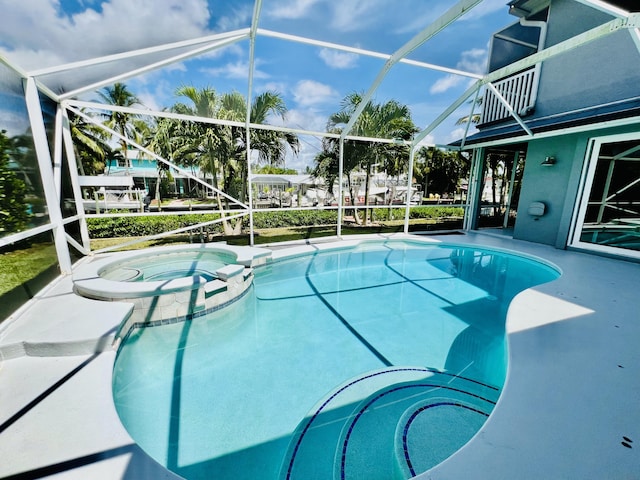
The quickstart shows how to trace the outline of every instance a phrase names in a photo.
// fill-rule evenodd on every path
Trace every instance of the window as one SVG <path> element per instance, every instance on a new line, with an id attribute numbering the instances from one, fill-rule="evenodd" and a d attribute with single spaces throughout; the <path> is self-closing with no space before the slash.
<path id="1" fill-rule="evenodd" d="M 130 168 L 132 167 L 131 162 L 131 160 L 127 158 L 117 158 L 117 166 L 121 168 Z"/>

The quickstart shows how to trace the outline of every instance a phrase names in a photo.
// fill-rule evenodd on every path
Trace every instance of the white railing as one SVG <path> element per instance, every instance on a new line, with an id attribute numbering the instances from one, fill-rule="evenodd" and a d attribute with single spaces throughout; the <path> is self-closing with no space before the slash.
<path id="1" fill-rule="evenodd" d="M 526 113 L 528 109 L 534 106 L 537 87 L 537 68 L 533 67 L 529 69 L 507 78 L 494 83 L 494 86 L 515 112 L 519 115 Z M 509 110 L 493 91 L 487 88 L 483 100 L 483 108 L 480 123 L 483 124 L 506 119 L 510 117 Z"/>

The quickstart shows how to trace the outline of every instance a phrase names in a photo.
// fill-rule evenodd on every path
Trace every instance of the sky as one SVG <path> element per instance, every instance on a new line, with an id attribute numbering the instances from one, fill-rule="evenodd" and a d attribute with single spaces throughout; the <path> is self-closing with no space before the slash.
<path id="1" fill-rule="evenodd" d="M 340 110 L 342 100 L 350 93 L 368 91 L 384 66 L 384 60 L 320 46 L 290 41 L 268 33 L 275 32 L 391 55 L 455 4 L 454 0 L 262 0 L 255 49 L 252 95 L 272 90 L 282 96 L 288 108 L 286 119 L 270 118 L 270 123 L 313 131 L 324 131 L 328 116 Z M 251 24 L 255 4 L 250 0 L 0 0 L 0 54 L 14 65 L 27 72 L 92 58 L 248 28 Z M 213 87 L 219 94 L 235 90 L 247 96 L 250 46 L 249 40 L 241 40 L 216 50 L 123 80 L 149 110 L 161 110 L 177 102 L 176 89 L 181 86 Z M 483 0 L 479 5 L 413 51 L 407 58 L 479 75 L 486 73 L 486 60 L 492 34 L 518 20 L 508 14 L 507 0 Z M 384 77 L 372 99 L 379 103 L 393 99 L 408 106 L 419 129 L 424 129 L 471 85 L 470 77 L 404 64 L 396 64 Z M 73 89 L 184 51 L 178 50 L 94 68 L 75 69 L 60 76 L 50 75 L 38 78 L 53 89 Z M 24 128 L 25 116 L 8 107 L 16 100 L 5 92 L 18 90 L 10 70 L 0 64 L 0 86 L 4 92 L 0 100 L 0 128 L 11 132 Z M 464 127 L 455 125 L 455 120 L 470 113 L 471 104 L 464 104 L 426 138 L 425 143 L 446 144 L 462 137 Z M 286 167 L 301 170 L 310 165 L 319 150 L 318 138 L 302 134 L 300 155 L 287 157 Z M 97 100 L 95 90 L 78 94 L 80 99 Z"/>

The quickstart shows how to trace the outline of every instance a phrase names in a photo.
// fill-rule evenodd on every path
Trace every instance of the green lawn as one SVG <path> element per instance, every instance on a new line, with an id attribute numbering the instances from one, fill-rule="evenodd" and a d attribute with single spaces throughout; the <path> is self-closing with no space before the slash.
<path id="1" fill-rule="evenodd" d="M 50 243 L 34 244 L 27 248 L 5 252 L 0 255 L 0 295 L 4 294 L 38 276 L 38 275 L 57 263 L 57 258 L 54 245 Z"/>

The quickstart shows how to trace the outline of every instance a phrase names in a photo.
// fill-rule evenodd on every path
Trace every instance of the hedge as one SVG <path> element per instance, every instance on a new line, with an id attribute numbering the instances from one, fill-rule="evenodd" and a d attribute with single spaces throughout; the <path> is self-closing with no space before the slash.
<path id="1" fill-rule="evenodd" d="M 94 218 L 87 219 L 90 238 L 110 238 L 153 235 L 182 228 L 204 222 L 212 221 L 220 218 L 219 214 L 189 214 L 185 215 L 143 216 L 133 216 Z M 337 223 L 337 210 L 321 210 L 307 209 L 295 211 L 284 211 L 254 212 L 254 229 L 260 229 L 305 226 L 334 225 Z M 464 214 L 464 209 L 460 207 L 423 206 L 410 209 L 410 219 L 435 219 L 456 217 L 461 218 Z M 391 209 L 372 209 L 372 217 L 374 221 L 400 220 L 404 218 L 405 208 L 393 208 Z M 218 223 L 203 228 L 208 233 L 222 233 L 222 225 Z M 248 227 L 249 219 L 246 215 L 243 220 L 243 226 Z M 365 211 L 360 208 L 361 216 Z"/>
<path id="2" fill-rule="evenodd" d="M 186 215 L 145 216 L 131 216 L 96 218 L 87 218 L 87 224 L 90 238 L 111 238 L 135 236 L 145 236 L 154 235 L 198 224 L 204 222 L 216 220 L 220 217 L 218 214 L 190 214 Z M 222 232 L 222 227 L 218 224 L 215 224 L 204 227 L 207 232 L 211 233 L 218 232 Z"/>

